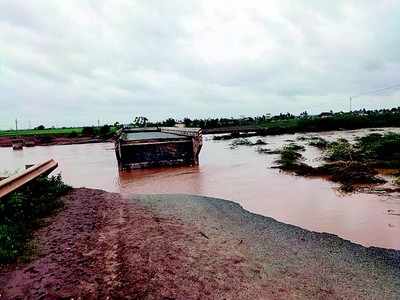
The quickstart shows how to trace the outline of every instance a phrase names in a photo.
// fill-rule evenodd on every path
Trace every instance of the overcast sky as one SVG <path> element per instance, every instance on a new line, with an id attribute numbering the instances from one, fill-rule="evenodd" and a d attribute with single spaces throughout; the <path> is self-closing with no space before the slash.
<path id="1" fill-rule="evenodd" d="M 291 112 L 296 113 L 306 110 L 312 113 L 329 110 L 348 110 L 348 97 L 366 91 L 400 83 L 400 2 L 393 0 L 328 1 L 208 0 L 199 1 L 149 0 L 136 1 L 132 0 L 0 0 L 0 128 L 11 128 L 16 117 L 22 126 L 43 124 L 47 126 L 80 125 L 119 121 L 126 122 L 141 114 L 152 120 L 189 117 L 257 115 L 267 113 Z M 354 99 L 354 107 L 378 108 L 400 106 L 398 89 L 373 97 L 361 97 Z"/>

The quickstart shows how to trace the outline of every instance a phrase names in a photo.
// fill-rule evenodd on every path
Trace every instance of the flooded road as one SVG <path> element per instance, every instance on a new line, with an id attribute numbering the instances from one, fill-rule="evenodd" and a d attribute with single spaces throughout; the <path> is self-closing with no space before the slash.
<path id="1" fill-rule="evenodd" d="M 271 168 L 278 155 L 257 154 L 255 146 L 240 146 L 235 149 L 230 149 L 230 141 L 213 141 L 211 136 L 206 136 L 200 157 L 200 166 L 194 167 L 164 168 L 118 172 L 113 145 L 109 143 L 25 148 L 21 151 L 14 151 L 10 148 L 0 148 L 0 174 L 7 170 L 23 169 L 25 164 L 40 162 L 52 157 L 59 162 L 58 171 L 62 173 L 65 182 L 76 187 L 98 188 L 113 192 L 130 193 L 187 193 L 228 199 L 238 202 L 247 210 L 307 229 L 320 232 L 328 232 L 364 245 L 400 249 L 400 216 L 388 214 L 391 210 L 400 211 L 400 199 L 397 195 L 353 194 L 344 195 L 337 191 L 337 185 L 319 178 L 311 179 L 290 175 Z M 291 140 L 296 140 L 301 135 L 290 135 L 270 136 L 263 138 L 268 144 L 264 148 L 275 149 Z M 331 141 L 340 137 L 352 138 L 369 133 L 369 129 L 360 131 L 332 132 L 317 134 Z M 315 148 L 307 148 L 305 155 L 307 162 L 314 165 L 319 163 L 320 151 Z M 300 145 L 308 142 L 295 141 Z"/>

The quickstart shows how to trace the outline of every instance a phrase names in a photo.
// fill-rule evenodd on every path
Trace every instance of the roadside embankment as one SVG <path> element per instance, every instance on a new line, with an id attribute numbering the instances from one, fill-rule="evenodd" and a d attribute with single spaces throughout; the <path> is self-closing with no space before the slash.
<path id="1" fill-rule="evenodd" d="M 364 247 L 341 239 L 333 235 L 310 232 L 297 227 L 281 223 L 273 219 L 250 213 L 234 202 L 224 200 L 188 195 L 132 195 L 126 198 L 102 191 L 81 188 L 74 190 L 64 197 L 65 209 L 55 216 L 47 220 L 48 225 L 36 231 L 37 255 L 29 264 L 3 268 L 0 277 L 0 299 L 18 298 L 49 299 L 80 297 L 84 299 L 106 298 L 157 299 L 331 299 L 345 298 L 396 299 L 400 294 L 400 251 Z"/>
<path id="2" fill-rule="evenodd" d="M 65 145 L 76 144 L 82 144 L 95 143 L 108 142 L 112 141 L 112 137 L 107 139 L 96 137 L 59 137 L 55 136 L 53 137 L 47 136 L 42 137 L 19 137 L 18 140 L 22 140 L 24 146 L 28 147 L 37 146 Z M 13 137 L 9 137 L 0 137 L 0 147 L 11 147 L 13 143 L 13 140 L 17 139 L 17 138 Z"/>

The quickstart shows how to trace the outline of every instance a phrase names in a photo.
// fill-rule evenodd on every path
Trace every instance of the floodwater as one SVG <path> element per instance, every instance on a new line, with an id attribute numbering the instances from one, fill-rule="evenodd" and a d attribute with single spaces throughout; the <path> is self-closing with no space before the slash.
<path id="1" fill-rule="evenodd" d="M 109 143 L 25 148 L 21 151 L 14 151 L 10 148 L 0 148 L 0 171 L 22 169 L 24 165 L 43 161 L 52 158 L 59 162 L 58 171 L 62 173 L 65 182 L 76 187 L 98 188 L 113 192 L 130 193 L 187 193 L 228 199 L 239 203 L 247 210 L 307 229 L 320 232 L 328 232 L 363 245 L 400 249 L 400 216 L 392 213 L 400 211 L 400 195 L 382 195 L 362 193 L 350 194 L 343 194 L 338 191 L 336 184 L 319 178 L 307 178 L 291 175 L 271 168 L 278 156 L 257 153 L 254 146 L 240 146 L 235 149 L 230 149 L 230 141 L 214 141 L 211 136 L 206 136 L 200 158 L 200 165 L 195 167 L 160 168 L 119 172 L 117 167 L 113 144 Z M 309 136 L 319 135 L 329 140 L 344 137 L 349 139 L 372 132 L 370 130 L 359 130 L 355 131 L 333 132 L 304 135 Z M 264 148 L 275 149 L 291 140 L 295 140 L 303 134 L 271 136 L 261 138 L 268 143 Z M 318 165 L 319 149 L 307 147 L 305 154 L 307 163 Z M 296 141 L 296 143 L 305 145 L 307 142 Z M 389 129 L 399 133 L 400 129 Z"/>

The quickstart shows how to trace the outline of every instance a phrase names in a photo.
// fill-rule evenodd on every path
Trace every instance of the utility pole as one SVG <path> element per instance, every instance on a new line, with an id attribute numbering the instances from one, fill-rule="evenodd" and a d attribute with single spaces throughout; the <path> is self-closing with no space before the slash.
<path id="1" fill-rule="evenodd" d="M 99 122 L 97 122 L 98 124 L 98 128 L 100 128 L 100 120 L 96 120 Z"/>
<path id="2" fill-rule="evenodd" d="M 18 130 L 18 121 L 19 120 L 15 119 L 15 123 L 16 133 Z"/>
<path id="3" fill-rule="evenodd" d="M 349 111 L 352 112 L 352 97 L 350 97 L 349 102 Z"/>

